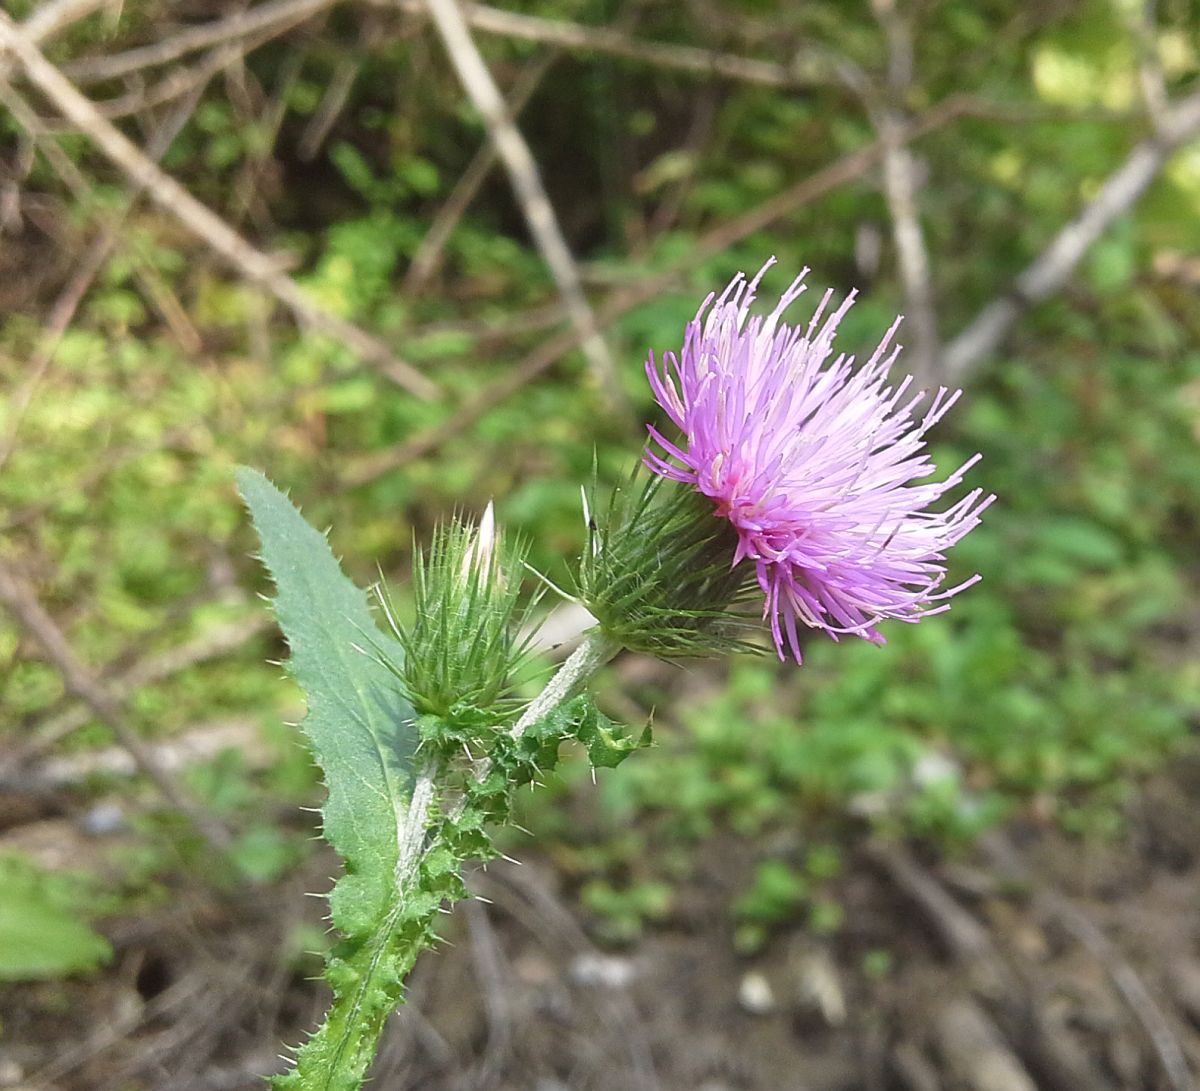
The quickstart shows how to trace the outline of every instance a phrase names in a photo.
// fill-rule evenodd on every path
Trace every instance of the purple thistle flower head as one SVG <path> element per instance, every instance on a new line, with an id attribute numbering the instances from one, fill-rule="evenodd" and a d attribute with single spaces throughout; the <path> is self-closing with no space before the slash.
<path id="1" fill-rule="evenodd" d="M 656 474 L 687 484 L 714 502 L 716 515 L 728 520 L 739 537 L 733 562 L 754 561 L 777 651 L 801 663 L 798 623 L 827 632 L 834 640 L 846 633 L 884 644 L 876 625 L 887 618 L 910 622 L 949 609 L 947 600 L 980 578 L 944 589 L 946 551 L 972 529 L 994 497 L 976 489 L 940 513 L 930 510 L 979 459 L 978 453 L 940 483 L 927 480 L 936 471 L 925 450 L 925 437 L 962 393 L 941 387 L 925 406 L 926 392 L 909 393 L 911 376 L 891 387 L 888 375 L 900 349 L 891 342 L 901 319 L 895 321 L 869 360 L 856 368 L 853 356 L 833 355 L 834 332 L 854 301 L 854 291 L 828 315 L 832 289 L 824 295 L 806 329 L 781 322 L 784 311 L 804 290 L 804 269 L 768 316 L 749 316 L 758 284 L 773 259 L 749 282 L 739 273 L 719 297 L 708 296 L 687 328 L 681 354 L 665 353 L 660 367 L 651 352 L 646 369 L 655 398 L 684 436 L 677 444 L 652 427 L 644 462 Z"/>

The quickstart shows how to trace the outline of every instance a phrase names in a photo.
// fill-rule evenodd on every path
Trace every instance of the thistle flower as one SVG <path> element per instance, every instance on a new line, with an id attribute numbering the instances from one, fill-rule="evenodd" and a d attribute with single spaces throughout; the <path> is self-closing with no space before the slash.
<path id="1" fill-rule="evenodd" d="M 947 600 L 980 577 L 944 589 L 946 551 L 972 529 L 994 497 L 976 489 L 941 512 L 928 510 L 960 482 L 980 456 L 975 455 L 940 483 L 927 480 L 936 470 L 925 451 L 925 436 L 962 393 L 941 387 L 923 408 L 927 392 L 910 393 L 911 376 L 890 387 L 889 374 L 900 348 L 891 344 L 900 320 L 894 322 L 868 361 L 856 369 L 853 356 L 833 355 L 834 332 L 854 301 L 854 292 L 826 315 L 833 291 L 826 292 L 806 329 L 780 322 L 785 309 L 804 291 L 805 268 L 767 317 L 749 315 L 758 284 L 773 259 L 749 282 L 739 273 L 717 299 L 710 294 L 688 326 L 681 354 L 666 353 L 660 367 L 651 353 L 646 369 L 655 398 L 684 436 L 675 443 L 652 426 L 644 461 L 655 474 L 693 487 L 737 533 L 732 562 L 753 561 L 777 652 L 802 660 L 797 623 L 822 630 L 835 640 L 846 633 L 884 644 L 877 625 L 888 618 L 909 622 L 949 609 Z"/>

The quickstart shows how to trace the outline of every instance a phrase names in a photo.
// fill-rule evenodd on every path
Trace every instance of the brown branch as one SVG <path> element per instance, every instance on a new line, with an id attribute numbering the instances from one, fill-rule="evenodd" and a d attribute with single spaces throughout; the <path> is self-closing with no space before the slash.
<path id="1" fill-rule="evenodd" d="M 941 363 L 949 381 L 960 385 L 983 360 L 996 350 L 1025 311 L 1048 298 L 1063 286 L 1082 257 L 1116 219 L 1128 211 L 1144 193 L 1176 150 L 1200 134 L 1200 91 L 1195 91 L 1168 107 L 1156 132 L 1136 145 L 1123 163 L 1107 178 L 1092 201 L 1052 239 L 1048 246 L 1014 281 L 1006 294 L 986 305 L 969 325 L 946 346 Z"/>
<path id="2" fill-rule="evenodd" d="M 596 382 L 612 409 L 628 410 L 616 365 L 597 327 L 595 315 L 583 289 L 579 271 L 546 192 L 533 154 L 511 117 L 502 96 L 469 31 L 457 0 L 425 0 L 426 6 L 466 94 L 482 118 L 507 174 L 533 240 L 552 276 Z"/>
<path id="3" fill-rule="evenodd" d="M 575 52 L 612 56 L 666 69 L 778 88 L 811 86 L 827 80 L 825 65 L 815 58 L 806 56 L 803 64 L 786 65 L 719 51 L 671 43 L 639 41 L 617 30 L 511 12 L 479 4 L 465 4 L 462 13 L 470 26 L 481 32 L 551 45 Z M 76 60 L 63 67 L 66 76 L 83 83 L 109 79 L 178 60 L 189 53 L 272 29 L 294 25 L 333 4 L 336 0 L 271 0 L 248 10 L 175 32 L 157 42 L 119 53 Z M 368 0 L 378 6 L 425 17 L 424 0 Z M 83 0 L 95 6 L 96 0 Z"/>
<path id="4" fill-rule="evenodd" d="M 107 4 L 109 0 L 50 0 L 38 7 L 22 24 L 22 29 L 34 41 L 40 42 L 72 24 L 81 20 Z"/>
<path id="5" fill-rule="evenodd" d="M 1074 1091 L 1085 1087 L 1092 1091 L 1115 1091 L 1106 1076 L 1061 1031 L 1061 1025 L 1037 999 L 1046 992 L 1028 972 L 1022 973 L 996 946 L 989 931 L 951 896 L 937 877 L 924 868 L 900 844 L 876 843 L 867 846 L 867 853 L 893 884 L 916 906 L 960 966 L 966 985 L 978 1000 L 985 1002 L 989 1015 L 1012 1041 L 1024 1043 L 1021 1051 L 1035 1060 L 1046 1087 Z"/>
<path id="6" fill-rule="evenodd" d="M 379 13 L 373 13 L 366 18 L 359 33 L 357 45 L 348 55 L 341 58 L 327 84 L 321 100 L 308 122 L 298 142 L 297 155 L 302 162 L 310 162 L 315 158 L 345 108 L 366 59 L 383 37 L 383 26 Z"/>
<path id="7" fill-rule="evenodd" d="M 194 52 L 268 31 L 275 35 L 333 5 L 337 0 L 271 0 L 265 3 L 220 19 L 175 31 L 158 42 L 119 53 L 80 59 L 63 66 L 63 73 L 74 81 L 85 83 L 111 79 L 144 69 L 169 63 Z"/>
<path id="8" fill-rule="evenodd" d="M 597 320 L 603 327 L 671 287 L 687 270 L 843 185 L 864 175 L 880 161 L 883 146 L 877 141 L 846 155 L 738 217 L 706 233 L 686 255 L 661 272 L 616 293 L 598 310 Z M 580 343 L 577 331 L 569 330 L 554 336 L 536 348 L 521 364 L 465 401 L 446 421 L 428 428 L 398 446 L 364 455 L 350 463 L 339 479 L 349 487 L 364 485 L 412 461 L 431 453 L 549 369 Z M 913 121 L 905 130 L 905 140 L 915 140 L 947 124 L 967 111 L 969 100 L 950 96 Z"/>
<path id="9" fill-rule="evenodd" d="M 13 397 L 8 430 L 0 439 L 0 471 L 15 449 L 22 421 L 82 300 L 120 239 L 123 224 L 135 205 L 140 193 L 136 191 L 128 196 L 124 207 L 104 217 L 100 231 L 77 261 L 75 273 L 61 292 L 50 312 L 42 338 L 26 367 L 28 377 Z M 151 135 L 146 154 L 156 163 L 162 158 L 197 105 L 201 88 L 196 88 L 190 97 L 168 116 Z M 29 132 L 30 124 L 28 117 L 22 122 Z"/>
<path id="10" fill-rule="evenodd" d="M 113 732 L 119 743 L 127 750 L 138 767 L 156 786 L 167 801 L 185 815 L 210 847 L 219 852 L 227 850 L 231 843 L 230 835 L 222 823 L 202 809 L 167 770 L 160 765 L 154 754 L 125 716 L 120 704 L 92 674 L 78 657 L 65 636 L 37 599 L 32 589 L 12 570 L 7 561 L 0 559 L 0 601 L 28 633 L 44 650 L 48 658 L 58 669 L 69 693 L 86 703 Z"/>
<path id="11" fill-rule="evenodd" d="M 12 397 L 8 430 L 0 439 L 0 470 L 5 465 L 15 448 L 21 424 L 45 375 L 65 332 L 92 283 L 103 267 L 117 242 L 120 224 L 133 204 L 132 198 L 128 206 L 103 227 L 76 262 L 76 271 L 60 293 L 50 311 L 40 342 L 26 365 L 27 379 Z M 160 157 L 152 150 L 154 158 Z"/>
<path id="12" fill-rule="evenodd" d="M 395 355 L 383 341 L 358 326 L 324 309 L 307 296 L 296 282 L 281 271 L 276 260 L 257 249 L 170 176 L 162 171 L 103 116 L 44 56 L 7 16 L 0 12 L 0 46 L 15 55 L 30 82 L 69 120 L 88 136 L 99 150 L 157 205 L 170 214 L 248 280 L 260 285 L 291 309 L 298 322 L 338 339 L 359 355 L 375 364 L 386 376 L 418 397 L 433 400 L 439 391 L 431 381 Z"/>
<path id="13" fill-rule="evenodd" d="M 796 88 L 826 81 L 825 64 L 784 65 L 723 52 L 669 43 L 640 41 L 616 30 L 506 11 L 476 3 L 463 3 L 461 7 L 463 18 L 473 29 L 487 33 L 557 46 L 565 50 L 612 56 L 661 68 L 779 88 Z M 419 15 L 424 11 L 425 0 L 383 0 L 410 14 Z"/>
<path id="14" fill-rule="evenodd" d="M 263 742 L 260 724 L 256 718 L 242 717 L 193 725 L 167 740 L 148 744 L 147 751 L 164 772 L 171 774 L 214 758 L 224 751 L 237 750 L 249 768 L 258 768 L 267 764 L 268 757 Z M 41 793 L 77 786 L 99 775 L 110 777 L 130 777 L 140 771 L 138 765 L 124 745 L 77 752 L 45 760 L 34 767 L 17 770 L 0 767 L 0 787 L 7 791 Z"/>
<path id="15" fill-rule="evenodd" d="M 883 189 L 890 216 L 906 307 L 906 318 L 913 333 L 912 345 L 903 362 L 921 388 L 937 385 L 939 345 L 938 322 L 934 302 L 930 264 L 918 207 L 918 172 L 915 158 L 902 137 L 906 117 L 902 105 L 910 91 L 913 73 L 913 49 L 911 32 L 895 0 L 872 0 L 872 8 L 885 36 L 888 50 L 887 101 L 867 104 L 884 149 L 882 167 Z"/>
<path id="16" fill-rule="evenodd" d="M 112 98 L 95 102 L 96 109 L 102 116 L 111 120 L 150 110 L 175 100 L 197 87 L 203 87 L 217 74 L 249 53 L 274 38 L 277 34 L 266 32 L 255 36 L 250 36 L 217 48 L 194 64 L 179 66 L 152 86 Z"/>
<path id="17" fill-rule="evenodd" d="M 476 153 L 436 215 L 414 254 L 403 284 L 403 291 L 406 296 L 415 296 L 436 271 L 446 244 L 496 162 L 497 154 L 495 143 L 489 134 L 487 141 Z M 534 61 L 523 71 L 511 93 L 506 108 L 510 117 L 518 118 L 557 55 L 550 55 Z"/>
<path id="18" fill-rule="evenodd" d="M 474 1085 L 481 1088 L 493 1086 L 501 1068 L 510 1056 L 513 1036 L 513 1015 L 511 995 L 511 970 L 507 965 L 495 932 L 488 918 L 487 909 L 476 893 L 466 900 L 462 908 L 465 915 L 470 943 L 471 962 L 482 999 L 487 1025 L 487 1038 L 482 1057 L 478 1064 Z"/>
<path id="19" fill-rule="evenodd" d="M 135 663 L 104 681 L 107 692 L 117 701 L 125 700 L 142 687 L 160 682 L 201 664 L 230 654 L 272 627 L 271 619 L 263 613 L 219 627 Z M 34 760 L 92 719 L 92 712 L 85 702 L 49 716 L 29 729 L 26 742 L 0 766 L 0 775 L 5 775 Z"/>
<path id="20" fill-rule="evenodd" d="M 32 43 L 40 43 L 72 24 L 81 20 L 105 4 L 108 0 L 49 0 L 33 12 L 21 25 L 21 30 Z M 6 80 L 11 72 L 11 63 L 5 49 L 0 45 L 0 81 Z"/>
<path id="21" fill-rule="evenodd" d="M 996 869 L 1010 880 L 1018 880 L 1033 887 L 1032 902 L 1043 917 L 1056 921 L 1088 950 L 1105 971 L 1145 1034 L 1171 1087 L 1176 1091 L 1196 1091 L 1196 1084 L 1189 1069 L 1183 1049 L 1166 1015 L 1154 999 L 1141 977 L 1116 946 L 1083 910 L 1062 894 L 1041 884 L 1034 886 L 1017 853 L 1006 839 L 998 835 L 988 835 L 981 844 Z"/>
<path id="22" fill-rule="evenodd" d="M 1124 13 L 1137 49 L 1139 82 L 1142 100 L 1151 123 L 1157 128 L 1161 126 L 1168 113 L 1169 100 L 1166 78 L 1158 51 L 1156 0 L 1144 0 L 1133 10 Z"/>

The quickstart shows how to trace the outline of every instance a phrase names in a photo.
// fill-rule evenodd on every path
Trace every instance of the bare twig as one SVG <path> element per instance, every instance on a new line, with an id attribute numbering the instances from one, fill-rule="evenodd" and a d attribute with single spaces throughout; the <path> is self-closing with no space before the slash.
<path id="1" fill-rule="evenodd" d="M 69 692 L 90 706 L 99 719 L 106 723 L 140 769 L 156 786 L 167 801 L 187 817 L 211 848 L 220 852 L 229 848 L 232 839 L 223 824 L 200 807 L 169 772 L 160 765 L 154 754 L 127 720 L 119 704 L 83 663 L 53 619 L 44 609 L 31 588 L 12 570 L 7 561 L 0 559 L 0 601 L 29 634 L 41 645 L 49 659 L 58 669 Z"/>
<path id="2" fill-rule="evenodd" d="M 22 24 L 22 29 L 29 38 L 36 42 L 42 41 L 69 25 L 79 21 L 108 4 L 111 0 L 49 0 L 37 8 Z"/>
<path id="3" fill-rule="evenodd" d="M 576 52 L 613 56 L 665 69 L 780 88 L 809 86 L 827 79 L 823 65 L 806 56 L 803 64 L 784 65 L 719 51 L 668 43 L 640 41 L 614 29 L 526 15 L 477 4 L 463 6 L 464 19 L 478 31 L 556 46 Z M 85 83 L 108 79 L 178 60 L 186 54 L 271 29 L 296 25 L 337 0 L 270 0 L 254 7 L 208 23 L 181 29 L 154 43 L 115 54 L 73 61 L 63 69 L 70 78 Z M 383 8 L 397 8 L 411 15 L 425 16 L 424 0 L 369 0 Z M 98 0 L 81 0 L 94 8 Z"/>
<path id="4" fill-rule="evenodd" d="M 256 36 L 251 36 L 220 46 L 194 64 L 179 66 L 154 85 L 95 103 L 97 111 L 106 118 L 113 119 L 147 111 L 172 101 L 198 87 L 203 87 L 216 75 L 251 51 L 271 40 L 276 34 L 265 32 Z"/>
<path id="5" fill-rule="evenodd" d="M 928 919 L 936 923 L 942 941 L 952 955 L 966 965 L 992 962 L 998 957 L 988 931 L 968 912 L 923 868 L 918 865 L 901 845 L 888 843 L 868 846 L 869 856 L 887 875 L 891 882 L 919 906 Z"/>
<path id="6" fill-rule="evenodd" d="M 1056 921 L 1089 950 L 1103 968 L 1142 1028 L 1171 1087 L 1176 1091 L 1196 1091 L 1197 1085 L 1188 1066 L 1183 1049 L 1166 1015 L 1154 999 L 1141 977 L 1118 948 L 1090 918 L 1087 914 L 1069 899 L 1051 888 L 1038 884 L 1033 891 L 1033 904 L 1043 915 Z M 1029 877 L 1016 852 L 1005 839 L 993 835 L 984 839 L 983 846 L 996 867 L 1010 877 L 1028 882 Z"/>
<path id="7" fill-rule="evenodd" d="M 699 88 L 694 98 L 693 113 L 688 132 L 679 152 L 686 156 L 691 165 L 671 186 L 655 208 L 640 248 L 643 252 L 652 240 L 657 240 L 677 222 L 684 208 L 686 199 L 694 184 L 697 176 L 696 165 L 699 161 L 704 147 L 711 137 L 721 97 L 719 89 L 713 86 Z"/>
<path id="8" fill-rule="evenodd" d="M 1121 166 L 1111 174 L 1077 217 L 1054 237 L 1048 246 L 1016 279 L 1004 295 L 985 306 L 970 324 L 946 346 L 941 363 L 949 381 L 961 384 L 981 361 L 996 350 L 1024 311 L 1041 302 L 1062 287 L 1082 257 L 1116 219 L 1129 210 L 1152 183 L 1174 151 L 1200 134 L 1200 91 L 1193 91 L 1168 108 L 1156 132 L 1136 145 Z"/>
<path id="9" fill-rule="evenodd" d="M 325 89 L 324 95 L 305 128 L 297 145 L 297 156 L 304 162 L 313 161 L 345 107 L 364 62 L 364 58 L 380 42 L 382 27 L 379 13 L 375 13 L 366 19 L 359 33 L 358 47 L 349 54 L 340 59 Z"/>
<path id="10" fill-rule="evenodd" d="M 874 844 L 867 851 L 892 882 L 913 901 L 963 969 L 967 984 L 1012 1042 L 1023 1042 L 1023 1050 L 1035 1058 L 1046 1087 L 1072 1091 L 1085 1087 L 1097 1091 L 1115 1091 L 1106 1076 L 1062 1033 L 1059 1025 L 1036 1000 L 1036 989 L 996 947 L 989 931 L 951 896 L 940 881 L 909 855 L 901 845 Z"/>
<path id="11" fill-rule="evenodd" d="M 160 769 L 169 774 L 212 759 L 224 751 L 235 748 L 249 767 L 262 767 L 268 760 L 258 719 L 242 718 L 191 725 L 172 738 L 148 746 L 147 750 Z M 0 768 L 0 787 L 9 790 L 43 791 L 75 785 L 95 776 L 128 777 L 137 773 L 139 768 L 131 753 L 123 745 L 83 751 L 49 759 L 30 769 L 16 773 Z"/>
<path id="12" fill-rule="evenodd" d="M 971 999 L 959 997 L 945 1004 L 935 1021 L 939 1049 L 956 1085 L 976 1091 L 1037 1091 L 1037 1086 L 987 1013 Z"/>
<path id="13" fill-rule="evenodd" d="M 503 906 L 513 920 L 529 931 L 539 944 L 548 945 L 553 938 L 565 955 L 595 954 L 595 946 L 571 913 L 554 894 L 547 879 L 535 866 L 517 867 L 496 866 L 483 875 L 473 875 L 473 884 L 495 897 L 498 906 Z M 616 1039 L 624 1044 L 628 1054 L 631 1074 L 637 1082 L 632 1085 L 642 1091 L 660 1091 L 661 1085 L 644 1029 L 644 1021 L 625 989 L 604 989 L 597 998 L 597 1012 Z"/>
<path id="14" fill-rule="evenodd" d="M 1152 996 L 1139 974 L 1102 931 L 1077 907 L 1053 891 L 1039 890 L 1035 897 L 1070 933 L 1086 947 L 1103 967 L 1145 1033 L 1171 1087 L 1178 1091 L 1196 1091 L 1196 1084 L 1189 1069 L 1183 1049 L 1164 1012 Z"/>
<path id="15" fill-rule="evenodd" d="M 116 701 L 124 700 L 142 687 L 162 681 L 200 664 L 222 657 L 236 650 L 271 627 L 273 623 L 266 614 L 257 613 L 251 617 L 228 623 L 167 650 L 138 661 L 127 669 L 105 680 L 105 689 Z M 0 766 L 0 775 L 5 775 L 35 759 L 91 720 L 92 714 L 87 704 L 77 704 L 39 722 L 29 730 L 26 742 Z"/>
<path id="16" fill-rule="evenodd" d="M 897 9 L 897 0 L 873 0 L 872 7 L 885 35 L 888 47 L 887 101 L 869 107 L 883 146 L 883 188 L 891 218 L 901 280 L 906 302 L 907 319 L 913 332 L 912 345 L 905 357 L 904 366 L 915 376 L 917 387 L 929 387 L 937 384 L 939 338 L 929 259 L 918 210 L 918 170 L 913 154 L 903 138 L 905 119 L 902 104 L 908 95 L 913 73 L 913 50 L 911 33 L 904 17 Z"/>
<path id="17" fill-rule="evenodd" d="M 85 18 L 110 0 L 50 0 L 37 8 L 21 25 L 21 30 L 31 42 L 39 44 L 68 26 Z M 4 47 L 0 44 L 0 83 L 11 75 L 11 61 Z"/>
<path id="18" fill-rule="evenodd" d="M 257 249 L 162 170 L 98 112 L 95 106 L 67 81 L 8 17 L 0 12 L 0 47 L 7 48 L 19 61 L 28 79 L 76 126 L 152 200 L 216 252 L 247 279 L 262 286 L 292 310 L 299 322 L 339 339 L 398 384 L 421 398 L 433 399 L 439 391 L 431 381 L 394 355 L 389 347 L 376 336 L 319 306 L 303 292 L 298 284 L 279 269 L 278 261 Z"/>
<path id="19" fill-rule="evenodd" d="M 668 43 L 640 41 L 612 28 L 592 26 L 512 12 L 476 3 L 463 3 L 461 7 L 463 19 L 473 28 L 482 32 L 558 46 L 566 50 L 612 56 L 643 63 L 654 67 L 781 88 L 808 86 L 825 81 L 824 65 L 788 66 L 718 51 Z M 411 14 L 422 14 L 426 0 L 384 0 Z"/>
<path id="20" fill-rule="evenodd" d="M 686 270 L 794 212 L 845 183 L 862 176 L 880 161 L 883 146 L 877 141 L 839 159 L 764 202 L 748 212 L 706 233 L 683 258 L 663 271 L 616 293 L 599 309 L 598 322 L 604 326 L 671 287 Z M 523 362 L 461 404 L 450 418 L 415 435 L 400 445 L 362 456 L 347 467 L 340 479 L 348 486 L 360 486 L 432 452 L 549 369 L 580 342 L 576 331 L 570 330 L 554 336 L 536 348 Z M 914 140 L 946 125 L 969 110 L 970 100 L 952 95 L 913 121 L 906 129 L 906 139 Z"/>
<path id="21" fill-rule="evenodd" d="M 257 122 L 263 137 L 262 144 L 248 156 L 234 185 L 230 205 L 230 217 L 236 224 L 253 208 L 262 188 L 263 179 L 272 156 L 287 112 L 288 98 L 300 75 L 304 61 L 304 52 L 296 51 L 289 54 L 280 67 L 277 86 Z"/>
<path id="22" fill-rule="evenodd" d="M 547 195 L 535 159 L 511 117 L 502 96 L 469 31 L 457 0 L 424 0 L 466 94 L 480 114 L 498 154 L 507 171 L 514 192 L 535 243 L 553 278 L 597 384 L 613 409 L 628 409 L 616 365 L 597 327 L 596 318 L 584 292 L 579 272 Z"/>
<path id="23" fill-rule="evenodd" d="M 266 31 L 276 34 L 307 19 L 334 4 L 337 0 L 268 0 L 268 2 L 214 21 L 177 30 L 158 42 L 124 52 L 76 60 L 62 67 L 64 74 L 74 81 L 86 83 L 111 79 L 146 68 L 170 63 L 190 53 L 235 40 L 249 38 Z"/>
<path id="24" fill-rule="evenodd" d="M 1169 103 L 1166 80 L 1159 55 L 1157 40 L 1156 0 L 1144 0 L 1141 4 L 1128 14 L 1131 30 L 1137 47 L 1139 83 L 1143 102 L 1148 116 L 1156 129 L 1162 125 L 1167 115 Z"/>
<path id="25" fill-rule="evenodd" d="M 473 1085 L 480 1088 L 492 1087 L 511 1050 L 513 1019 L 510 1000 L 511 972 L 506 970 L 502 953 L 485 906 L 477 897 L 470 897 L 463 906 L 470 938 L 471 960 L 482 997 L 487 1020 L 488 1032 L 486 1047 Z"/>
<path id="26" fill-rule="evenodd" d="M 8 430 L 0 439 L 0 470 L 5 465 L 16 446 L 21 423 L 65 333 L 85 295 L 119 240 L 123 222 L 134 206 L 138 196 L 136 192 L 130 195 L 124 207 L 107 218 L 100 231 L 77 261 L 76 270 L 51 309 L 41 341 L 26 366 L 28 377 L 13 397 Z M 147 155 L 154 161 L 160 160 L 195 108 L 200 94 L 197 90 L 159 125 L 148 142 Z"/>
<path id="27" fill-rule="evenodd" d="M 487 141 L 476 153 L 437 214 L 414 254 L 403 284 L 404 293 L 409 296 L 416 295 L 437 269 L 445 246 L 457 225 L 474 199 L 496 161 L 497 151 L 490 133 Z M 510 118 L 518 117 L 555 59 L 557 54 L 551 54 L 530 63 L 523 71 L 511 93 L 506 108 Z"/>

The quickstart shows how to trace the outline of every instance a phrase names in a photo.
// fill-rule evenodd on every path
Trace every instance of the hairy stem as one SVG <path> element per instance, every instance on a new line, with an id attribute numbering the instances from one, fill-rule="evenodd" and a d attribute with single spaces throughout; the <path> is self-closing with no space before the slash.
<path id="1" fill-rule="evenodd" d="M 565 661 L 538 697 L 531 702 L 511 730 L 513 738 L 519 738 L 534 724 L 579 692 L 590 677 L 601 667 L 611 660 L 620 649 L 619 645 L 598 631 L 593 630 L 585 635 L 584 640 Z"/>
<path id="2" fill-rule="evenodd" d="M 410 801 L 400 824 L 392 906 L 370 935 L 344 940 L 333 952 L 325 973 L 334 989 L 334 1001 L 322 1025 L 299 1052 L 294 1070 L 271 1081 L 275 1091 L 354 1091 L 361 1087 L 389 1015 L 402 998 L 402 983 L 420 951 L 433 940 L 427 922 L 443 895 L 416 885 L 422 875 L 421 862 L 439 845 L 436 803 L 444 764 L 430 759 L 417 772 Z M 514 739 L 578 693 L 593 674 L 616 654 L 620 646 L 597 632 L 588 634 L 510 730 Z M 485 761 L 475 770 L 480 779 L 487 776 L 492 764 Z M 461 811 L 461 801 L 448 814 L 451 823 Z"/>

